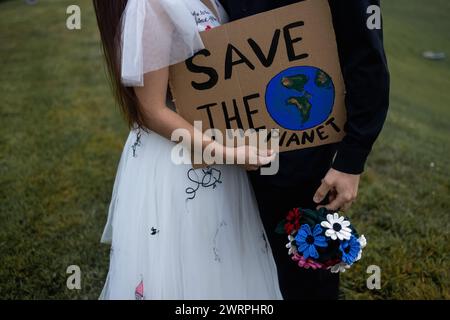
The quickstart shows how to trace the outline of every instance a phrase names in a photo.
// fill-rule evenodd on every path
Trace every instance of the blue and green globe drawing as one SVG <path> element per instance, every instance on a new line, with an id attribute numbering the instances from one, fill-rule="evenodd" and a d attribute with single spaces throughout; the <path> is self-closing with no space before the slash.
<path id="1" fill-rule="evenodd" d="M 276 123 L 283 128 L 290 130 L 304 130 L 315 127 L 327 120 L 332 111 L 335 97 L 335 89 L 331 77 L 325 72 L 317 67 L 309 66 L 298 66 L 289 68 L 281 72 L 271 79 L 267 86 L 265 97 L 267 111 Z"/>

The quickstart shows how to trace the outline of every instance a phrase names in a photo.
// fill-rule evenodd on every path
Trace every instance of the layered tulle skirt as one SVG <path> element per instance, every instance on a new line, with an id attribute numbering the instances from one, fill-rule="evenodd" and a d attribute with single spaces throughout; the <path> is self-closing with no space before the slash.
<path id="1" fill-rule="evenodd" d="M 111 243 L 110 266 L 106 282 L 100 298 L 105 299 L 281 299 L 274 260 L 259 215 L 255 199 L 245 171 L 237 166 L 227 165 L 209 167 L 195 170 L 188 164 L 176 165 L 171 160 L 171 154 L 174 144 L 155 133 L 132 130 L 125 145 L 117 173 L 106 227 L 101 242 Z"/>

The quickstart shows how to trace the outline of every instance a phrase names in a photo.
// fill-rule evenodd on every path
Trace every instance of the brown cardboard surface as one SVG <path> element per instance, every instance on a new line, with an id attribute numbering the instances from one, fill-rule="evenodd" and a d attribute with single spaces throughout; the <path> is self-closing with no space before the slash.
<path id="1" fill-rule="evenodd" d="M 203 121 L 203 130 L 213 127 L 223 131 L 228 128 L 280 129 L 280 151 L 285 151 L 316 146 L 340 141 L 344 134 L 346 115 L 344 102 L 345 90 L 339 62 L 336 43 L 328 0 L 308 0 L 229 23 L 205 32 L 200 33 L 206 48 L 187 61 L 171 67 L 169 83 L 178 113 L 192 123 L 197 120 Z M 217 75 L 217 81 L 210 85 L 205 84 L 210 78 L 203 68 L 209 68 L 207 72 L 214 70 Z M 231 66 L 231 77 L 226 71 L 227 50 L 231 58 L 227 61 L 241 62 Z M 304 85 L 286 89 L 293 79 L 298 79 Z M 277 44 L 271 47 L 274 59 L 271 63 L 265 61 L 269 55 L 271 44 Z M 332 84 L 320 73 L 319 69 L 325 72 L 332 79 Z M 201 67 L 195 73 L 190 66 L 195 65 Z M 318 77 L 325 82 L 319 82 L 323 87 L 316 86 Z M 203 84 L 201 88 L 194 88 L 193 83 Z M 226 115 L 236 118 L 227 123 Z M 263 54 L 262 63 L 257 54 Z"/>

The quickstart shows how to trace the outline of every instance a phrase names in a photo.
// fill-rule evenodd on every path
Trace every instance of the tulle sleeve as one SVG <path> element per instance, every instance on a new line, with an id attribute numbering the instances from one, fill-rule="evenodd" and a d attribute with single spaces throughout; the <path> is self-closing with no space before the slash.
<path id="1" fill-rule="evenodd" d="M 198 51 L 204 48 L 195 20 L 184 0 L 129 0 L 122 17 L 121 52 L 121 73 L 122 83 L 126 86 L 144 86 L 144 74 L 181 62 L 191 57 Z"/>

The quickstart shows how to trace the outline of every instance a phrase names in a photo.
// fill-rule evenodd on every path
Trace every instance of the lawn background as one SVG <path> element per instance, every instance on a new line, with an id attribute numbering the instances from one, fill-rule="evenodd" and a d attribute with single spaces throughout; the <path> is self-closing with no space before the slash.
<path id="1" fill-rule="evenodd" d="M 0 299 L 97 299 L 108 269 L 108 247 L 99 243 L 105 220 L 117 163 L 128 131 L 114 102 L 106 79 L 91 0 L 41 0 L 34 6 L 26 5 L 24 1 L 0 1 Z M 385 41 L 392 79 L 391 108 L 385 128 L 368 162 L 362 181 L 358 200 L 349 214 L 353 221 L 367 236 L 369 244 L 360 263 L 342 276 L 342 288 L 347 299 L 449 299 L 449 211 L 450 207 L 449 176 L 450 60 L 432 61 L 423 59 L 421 53 L 427 49 L 444 51 L 450 56 L 450 0 L 396 0 L 383 2 Z M 82 11 L 82 31 L 70 31 L 65 28 L 66 9 L 69 4 L 78 4 Z M 366 286 L 366 268 L 373 264 L 380 266 L 382 273 L 382 290 L 368 290 Z M 66 267 L 79 264 L 82 272 L 82 290 L 66 289 Z"/>

